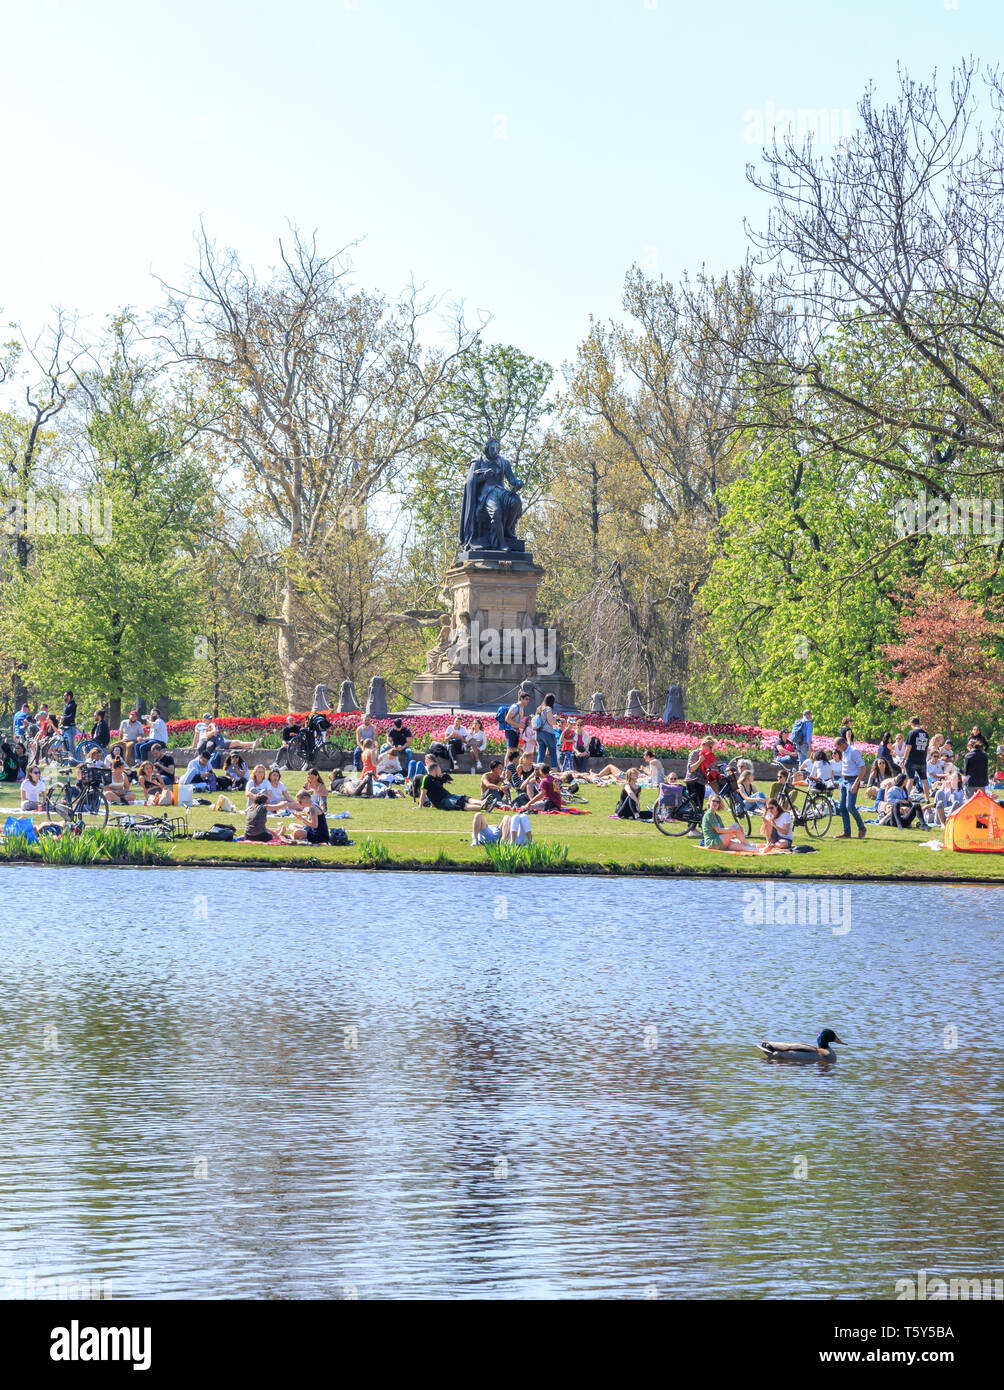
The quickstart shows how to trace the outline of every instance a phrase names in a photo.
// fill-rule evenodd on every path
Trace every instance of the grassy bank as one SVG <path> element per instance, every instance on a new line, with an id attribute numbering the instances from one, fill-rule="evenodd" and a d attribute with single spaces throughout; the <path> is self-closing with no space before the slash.
<path id="1" fill-rule="evenodd" d="M 836 840 L 837 819 L 824 839 L 814 842 L 798 831 L 795 843 L 813 844 L 818 851 L 810 854 L 749 857 L 703 850 L 693 838 L 663 836 L 649 824 L 609 819 L 618 795 L 614 788 L 586 788 L 586 815 L 533 817 L 534 841 L 568 849 L 566 855 L 536 868 L 535 872 L 568 873 L 775 877 L 781 878 L 894 879 L 1004 883 L 1004 855 L 964 854 L 921 848 L 921 842 L 940 837 L 938 832 L 869 827 L 866 839 Z M 328 814 L 347 809 L 351 818 L 329 822 L 344 827 L 354 844 L 347 847 L 296 847 L 180 840 L 164 847 L 173 864 L 340 867 L 380 872 L 397 868 L 440 870 L 455 867 L 496 872 L 484 848 L 470 846 L 471 815 L 417 809 L 410 798 L 351 799 L 332 796 Z M 244 816 L 229 816 L 198 806 L 188 816 L 191 830 L 206 828 L 215 821 L 231 822 L 241 832 Z M 17 790 L 3 783 L 0 787 L 0 821 L 17 807 Z M 458 776 L 450 789 L 476 795 L 477 778 Z M 303 774 L 287 774 L 283 780 L 292 791 L 302 784 Z M 651 804 L 653 793 L 644 793 L 644 804 Z M 231 798 L 243 808 L 243 795 Z"/>

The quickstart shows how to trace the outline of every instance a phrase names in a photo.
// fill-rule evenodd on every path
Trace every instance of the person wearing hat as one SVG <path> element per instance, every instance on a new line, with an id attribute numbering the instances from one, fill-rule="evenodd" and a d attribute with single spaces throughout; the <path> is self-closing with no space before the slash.
<path id="1" fill-rule="evenodd" d="M 136 743 L 144 737 L 144 727 L 138 716 L 138 711 L 134 709 L 129 712 L 128 720 L 122 722 L 119 732 L 119 739 L 125 743 L 126 751 L 125 761 L 129 765 L 133 765 L 135 761 L 135 751 Z"/>

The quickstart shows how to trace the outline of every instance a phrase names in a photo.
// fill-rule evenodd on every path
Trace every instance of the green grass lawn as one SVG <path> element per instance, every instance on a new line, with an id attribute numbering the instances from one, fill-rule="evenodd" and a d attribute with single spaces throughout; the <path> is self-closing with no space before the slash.
<path id="1" fill-rule="evenodd" d="M 749 857 L 703 850 L 695 839 L 663 836 L 649 823 L 609 819 L 617 798 L 617 789 L 584 787 L 586 816 L 533 816 L 534 839 L 568 844 L 567 872 L 627 873 L 870 878 L 892 877 L 1004 882 L 1004 855 L 966 854 L 921 849 L 921 842 L 940 837 L 939 832 L 869 827 L 866 839 L 836 840 L 840 825 L 836 816 L 826 837 L 815 842 L 796 830 L 796 843 L 816 845 L 816 854 Z M 349 809 L 350 819 L 328 823 L 343 826 L 354 843 L 351 847 L 273 846 L 180 840 L 170 847 L 178 862 L 355 867 L 363 865 L 362 842 L 368 838 L 386 846 L 393 867 L 430 867 L 455 865 L 486 868 L 484 848 L 470 846 L 471 815 L 417 808 L 410 797 L 364 799 L 330 797 L 329 813 Z M 231 799 L 242 808 L 241 816 L 226 816 L 207 807 L 195 807 L 188 816 L 191 830 L 206 828 L 215 820 L 233 823 L 242 832 L 244 796 L 236 793 Z M 16 787 L 0 783 L 0 820 L 19 805 Z M 477 795 L 478 778 L 456 775 L 449 789 Z M 290 791 L 302 785 L 304 775 L 289 773 L 283 779 Z M 645 791 L 642 804 L 651 805 L 654 793 Z M 754 840 L 758 840 L 759 820 L 753 824 Z M 150 808 L 148 814 L 163 814 L 161 808 Z M 497 825 L 500 812 L 489 818 Z"/>

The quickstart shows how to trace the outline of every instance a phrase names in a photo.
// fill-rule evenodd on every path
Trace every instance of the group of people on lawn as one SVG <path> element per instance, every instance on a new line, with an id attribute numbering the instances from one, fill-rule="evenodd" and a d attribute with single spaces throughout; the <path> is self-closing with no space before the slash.
<path id="1" fill-rule="evenodd" d="M 652 809 L 643 807 L 643 787 L 658 789 L 678 783 L 653 750 L 646 750 L 639 767 L 622 770 L 609 762 L 592 771 L 589 764 L 602 761 L 603 749 L 596 735 L 587 736 L 584 716 L 556 714 L 554 695 L 547 695 L 533 711 L 528 692 L 497 711 L 505 740 L 504 757 L 490 753 L 484 719 L 456 717 L 424 754 L 414 751 L 412 732 L 401 717 L 394 720 L 382 744 L 374 723 L 365 717 L 356 729 L 352 776 L 336 770 L 326 787 L 312 770 L 303 789 L 291 796 L 281 779 L 281 749 L 271 770 L 244 759 L 259 743 L 227 739 L 209 711 L 196 723 L 191 746 L 196 753 L 179 780 L 199 793 L 247 793 L 246 838 L 270 840 L 265 817 L 280 814 L 292 821 L 280 837 L 318 843 L 327 840 L 327 795 L 372 796 L 410 794 L 419 807 L 476 812 L 472 835 L 476 842 L 498 839 L 524 843 L 530 838 L 528 815 L 563 810 L 563 793 L 575 792 L 580 782 L 621 787 L 614 815 L 622 819 L 651 819 Z M 905 733 L 883 732 L 868 770 L 848 719 L 844 720 L 831 753 L 815 744 L 812 716 L 807 709 L 791 728 L 780 732 L 771 751 L 779 773 L 769 796 L 756 789 L 753 762 L 739 759 L 733 770 L 748 813 L 760 813 L 767 845 L 790 849 L 793 831 L 790 804 L 795 787 L 837 796 L 843 839 L 850 836 L 853 821 L 860 839 L 868 832 L 856 802 L 861 792 L 874 803 L 873 825 L 939 827 L 975 791 L 990 785 L 987 741 L 975 727 L 960 758 L 942 734 L 930 735 L 916 716 Z M 145 724 L 133 709 L 112 741 L 105 710 L 95 710 L 89 745 L 76 769 L 78 780 L 99 769 L 109 803 L 171 804 L 178 771 L 168 745 L 166 722 L 154 708 Z M 13 718 L 23 811 L 39 811 L 47 788 L 38 761 L 54 737 L 73 750 L 79 733 L 73 692 L 66 690 L 58 719 L 44 703 L 34 715 L 25 703 Z M 708 735 L 687 755 L 684 790 L 702 809 L 700 838 L 707 848 L 730 850 L 751 848 L 740 826 L 723 823 L 715 740 Z M 466 755 L 480 780 L 478 797 L 447 790 L 457 760 Z M 485 816 L 495 809 L 506 813 L 501 827 L 489 827 Z"/>
<path id="2" fill-rule="evenodd" d="M 978 727 L 973 727 L 960 757 L 942 733 L 930 735 L 918 716 L 911 717 L 907 733 L 884 731 L 878 741 L 872 763 L 866 775 L 862 753 L 856 748 L 850 718 L 844 720 L 831 754 L 813 747 L 812 715 L 807 709 L 789 732 L 781 731 L 774 747 L 774 758 L 787 781 L 801 780 L 804 785 L 829 792 L 838 792 L 844 835 L 849 835 L 851 818 L 856 822 L 859 839 L 866 835 L 866 827 L 856 802 L 861 791 L 874 805 L 871 823 L 897 827 L 937 828 L 976 791 L 991 789 L 988 742 Z"/>

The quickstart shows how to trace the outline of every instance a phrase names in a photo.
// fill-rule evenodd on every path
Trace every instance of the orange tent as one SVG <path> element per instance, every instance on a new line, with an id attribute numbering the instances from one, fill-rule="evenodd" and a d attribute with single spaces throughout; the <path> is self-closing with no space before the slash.
<path id="1" fill-rule="evenodd" d="M 977 852 L 1004 852 L 1004 808 L 995 802 L 983 791 L 977 791 L 958 809 L 948 817 L 945 825 L 944 842 L 946 849 Z"/>

